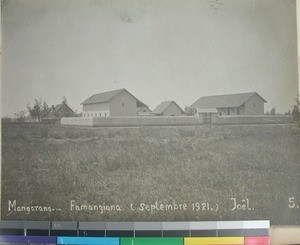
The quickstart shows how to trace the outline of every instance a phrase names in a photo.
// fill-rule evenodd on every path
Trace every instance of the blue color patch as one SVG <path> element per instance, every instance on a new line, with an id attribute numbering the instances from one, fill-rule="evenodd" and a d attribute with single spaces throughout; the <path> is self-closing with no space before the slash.
<path id="1" fill-rule="evenodd" d="M 119 245 L 119 238 L 106 238 L 80 237 L 57 237 L 57 244 L 70 245 L 111 245 Z"/>

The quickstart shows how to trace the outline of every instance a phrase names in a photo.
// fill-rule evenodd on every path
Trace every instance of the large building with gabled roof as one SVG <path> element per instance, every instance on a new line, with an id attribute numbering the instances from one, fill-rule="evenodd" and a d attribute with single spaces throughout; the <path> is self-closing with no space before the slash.
<path id="1" fill-rule="evenodd" d="M 200 98 L 188 108 L 191 110 L 204 109 L 217 109 L 220 116 L 221 115 L 264 115 L 264 105 L 267 101 L 261 96 L 256 92 L 248 92 L 250 93 L 246 93 L 228 94 L 224 95 L 206 96 Z"/>
<path id="2" fill-rule="evenodd" d="M 152 115 L 153 114 L 157 116 L 180 116 L 184 114 L 184 112 L 178 104 L 174 101 L 163 101 L 152 111 Z"/>
<path id="3" fill-rule="evenodd" d="M 138 111 L 142 108 L 149 109 L 147 105 L 142 102 L 125 89 L 119 89 L 117 90 L 109 91 L 101 93 L 95 94 L 90 97 L 80 104 L 84 105 L 83 106 L 83 117 L 101 117 L 122 116 L 137 116 Z"/>

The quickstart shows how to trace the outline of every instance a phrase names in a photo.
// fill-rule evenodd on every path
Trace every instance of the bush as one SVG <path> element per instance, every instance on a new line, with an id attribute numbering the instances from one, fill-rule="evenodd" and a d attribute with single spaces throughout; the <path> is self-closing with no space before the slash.
<path id="1" fill-rule="evenodd" d="M 295 100 L 296 103 L 293 108 L 292 115 L 295 121 L 299 123 L 300 115 L 300 105 L 299 94 L 298 94 Z"/>
<path id="2" fill-rule="evenodd" d="M 1 120 L 2 124 L 9 123 L 11 123 L 11 118 L 7 117 L 5 117 L 1 118 Z"/>

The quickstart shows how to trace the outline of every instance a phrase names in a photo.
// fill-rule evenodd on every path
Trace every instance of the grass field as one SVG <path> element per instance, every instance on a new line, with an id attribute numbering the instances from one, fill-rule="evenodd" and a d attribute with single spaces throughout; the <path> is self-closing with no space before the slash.
<path id="1" fill-rule="evenodd" d="M 68 127 L 33 124 L 2 124 L 2 219 L 53 220 L 108 221 L 195 220 L 230 220 L 253 219 L 271 219 L 272 224 L 300 224 L 300 208 L 289 208 L 289 198 L 300 203 L 300 128 L 296 125 L 197 126 L 177 127 L 113 128 L 90 128 Z M 175 202 L 188 204 L 188 210 L 146 212 L 130 209 L 132 202 L 135 208 L 141 203 L 154 203 L 156 202 L 164 204 Z M 89 211 L 70 211 L 70 200 L 74 200 L 78 204 L 95 204 L 118 205 L 122 206 L 122 211 L 109 212 Z M 19 206 L 42 205 L 62 209 L 51 212 L 8 212 L 8 200 L 16 200 Z M 240 201 L 247 198 L 253 210 L 232 210 L 232 197 Z M 192 210 L 192 203 L 208 203 L 215 209 L 218 203 L 218 210 Z"/>

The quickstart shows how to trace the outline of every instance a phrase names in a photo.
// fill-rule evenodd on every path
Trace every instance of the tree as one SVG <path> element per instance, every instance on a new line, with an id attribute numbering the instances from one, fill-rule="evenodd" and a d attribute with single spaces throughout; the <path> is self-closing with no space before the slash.
<path id="1" fill-rule="evenodd" d="M 16 118 L 18 122 L 24 122 L 26 117 L 26 112 L 27 111 L 23 110 L 21 111 L 20 111 L 16 113 L 15 114 L 15 118 Z"/>
<path id="2" fill-rule="evenodd" d="M 184 110 L 186 115 L 189 116 L 191 116 L 195 115 L 196 111 L 195 109 L 191 109 L 187 106 L 185 106 Z"/>
<path id="3" fill-rule="evenodd" d="M 44 101 L 42 107 L 42 116 L 45 117 L 49 117 L 49 109 L 48 105 L 44 99 Z"/>
<path id="4" fill-rule="evenodd" d="M 43 112 L 42 100 L 41 98 L 39 99 L 34 99 L 34 104 L 32 108 L 29 103 L 27 106 L 27 108 L 29 113 L 32 118 L 37 120 L 39 123 Z"/>
<path id="5" fill-rule="evenodd" d="M 284 113 L 286 115 L 292 115 L 292 113 L 290 109 L 288 109 L 290 110 Z"/>
<path id="6" fill-rule="evenodd" d="M 63 96 L 63 103 L 67 104 L 67 100 L 65 96 Z"/>
<path id="7" fill-rule="evenodd" d="M 270 115 L 275 115 L 276 113 L 276 108 L 274 106 L 270 111 Z"/>
<path id="8" fill-rule="evenodd" d="M 300 115 L 300 103 L 299 94 L 298 94 L 295 100 L 296 104 L 294 106 L 292 111 L 292 115 L 295 121 L 299 123 Z"/>

